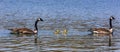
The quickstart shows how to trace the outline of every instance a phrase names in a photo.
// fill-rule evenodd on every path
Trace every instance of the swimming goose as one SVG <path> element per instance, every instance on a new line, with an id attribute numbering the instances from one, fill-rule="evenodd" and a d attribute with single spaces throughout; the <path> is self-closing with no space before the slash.
<path id="1" fill-rule="evenodd" d="M 65 37 L 68 33 L 68 30 L 66 29 L 65 28 L 62 32 L 62 33 Z"/>
<path id="2" fill-rule="evenodd" d="M 112 20 L 116 19 L 112 16 L 111 16 L 109 20 L 110 28 L 109 29 L 103 28 L 93 28 L 89 30 L 93 32 L 91 33 L 98 34 L 109 34 L 113 32 L 112 24 Z"/>
<path id="3" fill-rule="evenodd" d="M 9 29 L 7 30 L 11 30 L 11 33 L 14 34 L 37 34 L 38 32 L 37 24 L 39 21 L 43 21 L 43 19 L 39 18 L 35 21 L 35 26 L 34 24 L 35 29 L 33 30 L 26 28 L 17 28 Z"/>
<path id="4" fill-rule="evenodd" d="M 60 30 L 58 29 L 56 29 L 54 33 L 56 35 L 60 34 Z"/>

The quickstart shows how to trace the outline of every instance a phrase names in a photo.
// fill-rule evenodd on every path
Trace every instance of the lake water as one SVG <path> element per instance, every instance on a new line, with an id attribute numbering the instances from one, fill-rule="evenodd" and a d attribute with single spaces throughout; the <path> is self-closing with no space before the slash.
<path id="1" fill-rule="evenodd" d="M 120 10 L 120 1 L 118 0 L 76 0 L 0 0 L 0 25 L 1 23 L 0 30 L 0 52 L 119 52 L 120 50 L 120 37 L 119 32 L 120 34 L 120 20 L 119 22 L 120 16 L 119 18 Z M 20 27 L 26 27 L 30 29 L 34 29 L 34 25 L 33 27 L 35 21 L 37 17 L 41 17 L 44 21 L 43 22 L 39 22 L 38 25 L 39 31 L 37 35 L 32 35 L 14 34 L 10 34 L 10 31 L 6 29 Z M 113 36 L 103 36 L 100 34 L 91 34 L 91 32 L 87 31 L 91 28 L 96 27 L 102 27 L 109 28 L 109 18 L 110 16 L 114 16 L 115 18 L 115 20 L 113 20 L 113 24 L 114 32 L 112 35 Z M 61 32 L 59 34 L 55 34 L 55 31 L 58 30 Z M 67 32 L 65 34 L 63 33 L 66 28 Z"/>

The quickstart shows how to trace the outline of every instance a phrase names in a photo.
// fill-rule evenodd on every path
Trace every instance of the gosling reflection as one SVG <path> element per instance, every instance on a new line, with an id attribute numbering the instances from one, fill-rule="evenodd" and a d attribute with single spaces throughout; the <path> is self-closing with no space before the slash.
<path id="1" fill-rule="evenodd" d="M 66 30 L 65 28 L 62 32 L 62 35 L 67 36 L 68 32 L 67 28 Z"/>
<path id="2" fill-rule="evenodd" d="M 59 38 L 60 30 L 58 29 L 57 28 L 54 32 L 54 33 L 57 37 L 58 38 Z"/>

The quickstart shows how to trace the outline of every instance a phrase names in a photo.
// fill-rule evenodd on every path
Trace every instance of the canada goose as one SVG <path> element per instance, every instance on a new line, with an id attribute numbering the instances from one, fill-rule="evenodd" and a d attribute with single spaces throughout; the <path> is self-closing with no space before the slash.
<path id="1" fill-rule="evenodd" d="M 109 20 L 110 28 L 109 29 L 103 28 L 93 28 L 89 30 L 93 32 L 91 33 L 102 34 L 109 34 L 113 32 L 112 24 L 112 20 L 116 19 L 112 16 L 111 16 Z"/>
<path id="2" fill-rule="evenodd" d="M 38 32 L 37 24 L 39 21 L 43 21 L 43 19 L 39 18 L 35 21 L 35 26 L 34 24 L 35 29 L 33 30 L 26 28 L 17 28 L 9 29 L 7 30 L 11 30 L 11 33 L 14 34 L 37 34 Z"/>

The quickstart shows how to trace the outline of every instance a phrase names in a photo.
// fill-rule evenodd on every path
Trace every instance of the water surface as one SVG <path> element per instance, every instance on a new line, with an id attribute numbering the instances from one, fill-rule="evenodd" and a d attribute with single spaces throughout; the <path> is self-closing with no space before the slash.
<path id="1" fill-rule="evenodd" d="M 0 30 L 0 52 L 42 52 L 84 52 L 82 51 L 89 52 L 119 52 L 120 50 L 120 40 L 119 36 L 120 30 L 119 16 L 120 12 L 120 5 L 119 0 L 77 0 L 13 0 L 0 0 L 0 25 L 1 23 Z M 34 25 L 33 27 L 35 21 L 37 17 L 41 17 L 44 21 L 43 22 L 39 22 L 38 25 L 39 30 L 38 35 L 32 35 L 14 34 L 10 34 L 10 31 L 6 29 L 20 27 L 26 27 L 30 29 L 34 29 Z M 112 14 L 115 18 L 113 21 L 114 32 L 112 36 L 103 36 L 99 34 L 90 34 L 89 29 L 95 27 L 100 27 L 109 28 L 109 18 Z M 58 34 L 54 34 L 56 30 L 60 30 L 61 32 Z M 63 33 L 65 29 L 68 31 L 66 34 Z"/>

